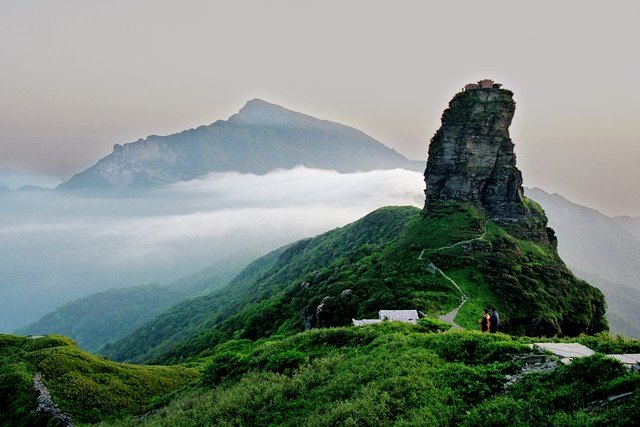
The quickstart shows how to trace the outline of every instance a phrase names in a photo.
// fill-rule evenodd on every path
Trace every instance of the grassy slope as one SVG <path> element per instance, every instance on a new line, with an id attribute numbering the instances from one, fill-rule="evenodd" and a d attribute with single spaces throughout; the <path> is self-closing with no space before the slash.
<path id="1" fill-rule="evenodd" d="M 151 400 L 160 398 L 192 381 L 196 375 L 195 369 L 177 366 L 147 366 L 119 364 L 79 350 L 70 339 L 59 336 L 49 336 L 33 339 L 9 335 L 0 335 L 0 425 L 15 426 L 46 425 L 46 419 L 31 413 L 37 406 L 37 394 L 32 388 L 33 375 L 37 372 L 41 372 L 43 380 L 50 392 L 54 401 L 62 411 L 71 415 L 78 421 L 95 421 L 126 413 L 138 413 L 148 408 Z"/>
<path id="2" fill-rule="evenodd" d="M 479 211 L 464 205 L 448 205 L 441 208 L 438 214 L 425 219 L 417 208 L 409 207 L 389 207 L 378 209 L 360 220 L 312 239 L 303 240 L 254 265 L 239 276 L 224 290 L 184 304 L 122 341 L 107 349 L 106 354 L 119 360 L 171 363 L 182 361 L 199 354 L 207 355 L 214 346 L 233 338 L 257 339 L 275 334 L 292 334 L 310 327 L 340 326 L 350 323 L 352 318 L 377 317 L 377 310 L 414 308 L 430 314 L 442 314 L 460 303 L 460 294 L 447 280 L 429 271 L 429 260 L 455 279 L 471 298 L 458 315 L 458 322 L 469 328 L 476 328 L 481 307 L 493 304 L 500 309 L 505 329 L 518 334 L 551 335 L 560 333 L 575 335 L 586 330 L 597 332 L 607 328 L 603 319 L 604 301 L 601 293 L 573 276 L 555 253 L 555 248 L 517 239 L 490 221 L 485 239 L 445 250 L 436 249 L 464 240 L 477 238 L 484 232 L 485 219 Z M 192 311 L 199 314 L 194 322 Z M 417 259 L 424 249 L 423 260 Z"/>
<path id="3" fill-rule="evenodd" d="M 183 390 L 168 405 L 144 420 L 141 425 L 185 426 L 218 425 L 225 426 L 248 425 L 322 426 L 333 425 L 362 426 L 397 425 L 408 426 L 485 425 L 501 426 L 512 425 L 633 425 L 640 415 L 640 373 L 628 371 L 616 361 L 598 356 L 576 361 L 551 373 L 531 374 L 523 381 L 505 391 L 506 375 L 518 373 L 521 365 L 512 357 L 530 351 L 526 345 L 531 339 L 475 332 L 429 333 L 421 327 L 391 322 L 359 328 L 335 328 L 315 330 L 288 337 L 272 338 L 256 342 L 237 340 L 221 345 L 213 356 L 202 361 L 205 365 L 199 386 Z M 589 338 L 587 344 L 602 351 L 640 352 L 640 341 L 629 341 L 601 336 Z M 627 392 L 635 392 L 631 398 L 602 408 L 589 403 Z M 103 425 L 139 425 L 139 420 L 125 419 Z"/>

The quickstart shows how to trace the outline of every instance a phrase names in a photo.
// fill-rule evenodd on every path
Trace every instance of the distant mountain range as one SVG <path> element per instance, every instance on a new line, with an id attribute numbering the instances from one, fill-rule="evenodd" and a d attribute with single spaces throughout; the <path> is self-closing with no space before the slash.
<path id="1" fill-rule="evenodd" d="M 58 188 L 65 189 L 115 188 L 140 187 L 165 184 L 198 178 L 212 172 L 232 172 L 264 174 L 277 169 L 288 169 L 302 165 L 310 168 L 334 170 L 343 173 L 381 169 L 403 168 L 420 172 L 424 167 L 424 161 L 412 161 L 357 129 L 292 111 L 259 99 L 253 99 L 227 120 L 220 120 L 208 126 L 203 126 L 167 136 L 153 136 L 123 145 L 116 144 L 111 154 L 100 160 L 92 167 L 75 175 Z"/>
<path id="2" fill-rule="evenodd" d="M 236 257 L 208 267 L 165 286 L 157 285 L 142 285 L 109 290 L 89 295 L 62 305 L 32 324 L 18 329 L 16 333 L 23 335 L 62 334 L 70 337 L 86 350 L 97 353 L 104 345 L 121 339 L 171 307 L 189 298 L 209 293 L 224 286 L 249 263 L 248 257 Z"/>
<path id="3" fill-rule="evenodd" d="M 640 218 L 636 217 L 624 216 L 618 216 L 613 218 L 615 221 L 626 229 L 631 233 L 640 241 Z"/>
<path id="4" fill-rule="evenodd" d="M 54 188 L 62 182 L 59 178 L 49 175 L 33 173 L 18 169 L 6 167 L 0 167 L 0 191 L 5 190 L 17 190 L 25 187 L 30 188 L 40 187 L 43 188 Z"/>
<path id="5" fill-rule="evenodd" d="M 595 210 L 572 202 L 557 194 L 550 194 L 540 189 L 527 189 L 526 194 L 541 204 L 549 218 L 549 224 L 555 231 L 559 239 L 558 250 L 562 258 L 578 276 L 592 283 L 602 290 L 607 298 L 608 308 L 607 312 L 612 332 L 621 333 L 630 337 L 640 337 L 640 218 L 624 217 L 609 217 Z"/>

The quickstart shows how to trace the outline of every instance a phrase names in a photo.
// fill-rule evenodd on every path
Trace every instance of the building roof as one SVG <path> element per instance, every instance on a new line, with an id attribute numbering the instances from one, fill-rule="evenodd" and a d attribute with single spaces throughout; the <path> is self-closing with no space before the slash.
<path id="1" fill-rule="evenodd" d="M 393 321 L 417 321 L 419 317 L 417 310 L 379 310 L 379 319 L 385 319 Z"/>

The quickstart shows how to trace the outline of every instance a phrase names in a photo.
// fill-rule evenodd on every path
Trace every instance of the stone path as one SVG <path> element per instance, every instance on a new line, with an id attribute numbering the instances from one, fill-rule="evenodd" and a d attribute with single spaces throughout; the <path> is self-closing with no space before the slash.
<path id="1" fill-rule="evenodd" d="M 456 289 L 460 292 L 461 296 L 461 302 L 458 307 L 451 311 L 439 317 L 439 320 L 446 322 L 451 323 L 454 329 L 463 329 L 460 325 L 456 324 L 454 320 L 462 306 L 468 301 L 468 297 L 455 281 L 448 276 L 441 270 L 432 263 L 430 261 L 429 268 L 439 273 L 446 279 L 452 283 Z"/>
<path id="2" fill-rule="evenodd" d="M 451 283 L 459 292 L 461 296 L 461 304 L 453 310 L 439 317 L 439 320 L 446 322 L 451 323 L 454 329 L 464 329 L 454 321 L 459 311 L 469 298 L 455 281 L 448 276 L 432 262 L 429 262 L 428 268 L 433 273 L 438 273 Z M 484 240 L 487 232 L 487 227 L 489 220 L 484 223 L 482 234 L 478 237 L 471 239 L 465 240 L 446 246 L 430 250 L 430 251 L 435 252 L 454 248 L 463 245 L 472 243 L 476 241 Z M 424 260 L 423 256 L 426 250 L 427 249 L 423 249 L 418 257 L 418 260 Z"/>
<path id="3" fill-rule="evenodd" d="M 471 239 L 465 240 L 446 246 L 431 250 L 435 252 L 443 250 L 452 249 L 459 246 L 467 244 L 470 244 L 476 241 L 486 240 L 485 239 L 485 238 L 487 231 L 487 227 L 490 220 L 486 220 L 483 226 L 483 230 L 482 234 L 478 237 Z"/>
<path id="4" fill-rule="evenodd" d="M 461 330 L 465 328 L 463 328 L 454 321 L 454 320 L 463 304 L 468 300 L 464 299 L 460 305 L 455 309 L 439 317 L 438 319 L 444 322 L 450 323 L 452 325 L 452 329 L 457 329 Z"/>
<path id="5" fill-rule="evenodd" d="M 569 364 L 573 358 L 583 357 L 587 357 L 596 353 L 593 350 L 579 343 L 534 343 L 533 347 L 541 350 L 548 351 L 555 355 L 561 357 L 560 361 L 564 364 Z"/>
<path id="6" fill-rule="evenodd" d="M 569 364 L 574 358 L 587 357 L 595 354 L 595 351 L 579 343 L 534 343 L 533 348 L 541 350 L 548 351 L 556 356 L 560 357 L 560 362 L 564 364 Z M 617 360 L 621 362 L 630 369 L 640 370 L 640 354 L 607 354 L 606 356 Z"/>
<path id="7" fill-rule="evenodd" d="M 635 366 L 636 367 L 640 368 L 640 354 L 611 354 L 607 356 L 614 358 L 618 360 L 627 366 L 631 368 Z"/>
<path id="8" fill-rule="evenodd" d="M 505 390 L 524 379 L 528 375 L 534 373 L 549 373 L 557 369 L 560 363 L 557 359 L 544 353 L 536 351 L 531 353 L 514 356 L 513 361 L 518 362 L 522 364 L 520 372 L 506 376 L 506 381 L 504 386 Z"/>
<path id="9" fill-rule="evenodd" d="M 50 393 L 45 385 L 42 381 L 41 374 L 36 372 L 33 379 L 33 387 L 39 394 L 37 399 L 38 403 L 38 408 L 33 412 L 49 415 L 55 419 L 59 420 L 61 427 L 73 427 L 74 425 L 72 418 L 68 415 L 63 413 L 52 400 Z"/>

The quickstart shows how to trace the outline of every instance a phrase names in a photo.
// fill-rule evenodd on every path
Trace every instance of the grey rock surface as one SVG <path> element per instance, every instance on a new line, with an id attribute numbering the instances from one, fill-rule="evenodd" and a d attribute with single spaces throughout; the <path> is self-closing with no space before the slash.
<path id="1" fill-rule="evenodd" d="M 528 212 L 522 200 L 523 193 L 521 172 L 517 169 L 513 143 L 509 135 L 509 129 L 515 110 L 512 91 L 496 88 L 467 90 L 456 94 L 443 114 L 441 126 L 432 139 L 429 148 L 429 155 L 425 173 L 426 191 L 425 212 L 434 204 L 441 201 L 463 201 L 483 206 L 492 218 L 522 218 Z"/>
<path id="2" fill-rule="evenodd" d="M 68 415 L 63 413 L 53 401 L 49 391 L 46 386 L 42 381 L 41 374 L 37 372 L 34 376 L 33 381 L 34 390 L 38 392 L 38 407 L 34 412 L 49 415 L 54 419 L 58 420 L 60 426 L 65 427 L 73 427 L 74 425 L 72 418 Z"/>
<path id="3" fill-rule="evenodd" d="M 586 357 L 594 355 L 596 353 L 589 348 L 579 343 L 534 343 L 534 348 L 540 349 L 551 353 L 562 358 L 568 358 L 570 359 L 578 357 Z"/>

